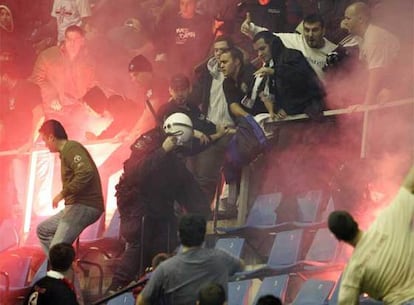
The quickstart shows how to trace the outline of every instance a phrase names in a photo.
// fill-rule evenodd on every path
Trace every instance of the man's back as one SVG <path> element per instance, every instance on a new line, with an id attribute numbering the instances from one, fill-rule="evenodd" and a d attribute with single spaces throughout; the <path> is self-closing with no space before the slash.
<path id="1" fill-rule="evenodd" d="M 75 293 L 69 285 L 61 279 L 55 278 L 50 276 L 46 276 L 37 282 L 36 282 L 32 288 L 24 304 L 31 305 L 52 305 L 56 304 L 65 305 L 76 305 L 78 304 Z"/>
<path id="2" fill-rule="evenodd" d="M 358 243 L 344 273 L 342 282 L 342 286 L 358 288 L 363 292 L 368 293 L 372 298 L 381 299 L 387 304 L 399 304 L 414 298 L 414 267 L 412 260 L 414 253 L 414 230 L 413 226 L 414 206 L 413 196 L 406 188 L 401 188 L 391 205 L 384 210 L 366 233 L 362 237 Z"/>
<path id="3" fill-rule="evenodd" d="M 220 284 L 224 287 L 227 287 L 228 277 L 238 271 L 241 271 L 242 266 L 239 260 L 219 250 L 200 248 L 193 248 L 183 253 L 181 252 L 161 264 L 156 270 L 142 293 L 145 298 L 150 300 L 151 304 L 156 304 L 157 300 L 166 297 L 173 305 L 193 305 L 197 299 L 197 295 L 201 286 L 208 283 L 212 282 Z"/>

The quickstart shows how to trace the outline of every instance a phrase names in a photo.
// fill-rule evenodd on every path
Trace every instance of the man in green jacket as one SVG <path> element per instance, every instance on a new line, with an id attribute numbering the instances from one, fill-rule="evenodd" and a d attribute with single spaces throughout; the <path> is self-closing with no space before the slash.
<path id="1" fill-rule="evenodd" d="M 45 143 L 47 148 L 52 152 L 58 152 L 61 160 L 61 169 L 62 189 L 53 199 L 53 208 L 57 208 L 60 201 L 64 200 L 65 207 L 60 212 L 40 223 L 37 228 L 37 234 L 42 246 L 47 254 L 51 246 L 63 242 L 72 244 L 84 229 L 99 219 L 104 210 L 103 196 L 100 178 L 97 168 L 91 156 L 84 146 L 76 141 L 68 140 L 67 134 L 61 123 L 55 120 L 46 120 L 39 130 L 42 139 Z"/>

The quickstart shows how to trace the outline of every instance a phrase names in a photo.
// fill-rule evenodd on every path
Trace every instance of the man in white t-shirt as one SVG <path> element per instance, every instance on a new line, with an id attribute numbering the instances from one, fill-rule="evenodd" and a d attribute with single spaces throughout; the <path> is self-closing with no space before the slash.
<path id="1" fill-rule="evenodd" d="M 351 305 L 359 303 L 359 297 L 362 293 L 366 293 L 374 299 L 381 300 L 386 304 L 411 304 L 414 300 L 414 265 L 413 261 L 414 251 L 414 167 L 412 167 L 402 186 L 390 205 L 380 213 L 378 217 L 366 232 L 361 231 L 353 217 L 347 211 L 335 211 L 330 214 L 328 221 L 329 228 L 336 238 L 349 244 L 355 248 L 351 257 L 343 273 L 339 292 L 338 305 Z"/>
<path id="2" fill-rule="evenodd" d="M 54 0 L 51 15 L 52 17 L 56 18 L 58 34 L 58 42 L 64 41 L 65 37 L 65 31 L 69 26 L 74 25 L 83 26 L 84 19 L 91 16 L 91 10 L 89 0 Z"/>
<path id="3" fill-rule="evenodd" d="M 375 25 L 370 22 L 370 10 L 367 4 L 360 2 L 355 2 L 346 8 L 341 27 L 345 29 L 351 34 L 359 38 L 360 59 L 365 62 L 368 70 L 368 79 L 367 88 L 365 96 L 365 104 L 371 104 L 376 102 L 374 101 L 385 102 L 385 95 L 388 95 L 385 89 L 389 87 L 389 82 L 391 78 L 386 76 L 392 75 L 391 70 L 399 53 L 400 45 L 396 36 L 386 30 Z"/>
<path id="4" fill-rule="evenodd" d="M 306 16 L 303 22 L 303 34 L 293 33 L 273 33 L 281 39 L 285 47 L 301 51 L 320 79 L 324 80 L 324 73 L 323 68 L 326 63 L 326 55 L 333 51 L 338 46 L 331 42 L 324 37 L 325 31 L 325 26 L 323 18 L 317 14 L 313 14 Z M 241 32 L 246 35 L 252 37 L 259 32 L 268 30 L 267 29 L 256 25 L 251 22 L 250 15 L 248 12 L 244 21 L 241 27 Z"/>

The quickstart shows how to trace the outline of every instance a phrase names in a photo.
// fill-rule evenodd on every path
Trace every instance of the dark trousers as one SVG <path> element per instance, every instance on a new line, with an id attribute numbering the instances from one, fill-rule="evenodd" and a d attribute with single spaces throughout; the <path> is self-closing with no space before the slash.
<path id="1" fill-rule="evenodd" d="M 152 257 L 161 252 L 170 253 L 178 246 L 176 234 L 177 230 L 176 219 L 174 215 L 167 217 L 152 217 L 148 215 L 143 217 L 132 217 L 127 221 L 136 222 L 134 227 L 136 231 L 134 235 L 127 238 L 126 249 L 121 258 L 119 265 L 115 271 L 111 286 L 115 289 L 121 286 L 125 286 L 142 275 L 146 268 L 151 266 Z M 123 221 L 121 217 L 121 222 Z"/>

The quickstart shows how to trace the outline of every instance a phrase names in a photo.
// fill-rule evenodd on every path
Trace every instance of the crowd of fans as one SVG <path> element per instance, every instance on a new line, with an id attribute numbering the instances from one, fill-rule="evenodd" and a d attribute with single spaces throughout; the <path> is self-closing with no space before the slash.
<path id="1" fill-rule="evenodd" d="M 106 179 L 124 164 L 124 172 L 115 191 L 121 216 L 121 232 L 127 240 L 128 246 L 109 290 L 115 290 L 125 286 L 136 277 L 141 263 L 148 264 L 155 253 L 165 250 L 161 245 L 146 254 L 145 262 L 137 262 L 136 257 L 142 254 L 142 234 L 143 216 L 147 217 L 145 222 L 152 232 L 163 231 L 157 226 L 168 224 L 168 231 L 158 236 L 160 245 L 177 242 L 168 234 L 176 229 L 176 214 L 194 211 L 210 218 L 210 206 L 220 184 L 222 166 L 227 182 L 237 182 L 242 168 L 262 152 L 267 134 L 259 127 L 257 116 L 265 113 L 267 122 L 281 121 L 289 116 L 304 113 L 314 122 L 323 122 L 323 110 L 359 104 L 372 105 L 410 96 L 411 73 L 400 59 L 405 47 L 395 33 L 383 26 L 375 24 L 375 14 L 387 1 L 285 1 L 141 0 L 79 0 L 2 1 L 0 6 L 0 150 L 11 153 L 0 161 L 5 164 L 0 180 L 17 194 L 10 202 L 23 202 L 22 193 L 17 184 L 10 183 L 18 173 L 23 176 L 21 161 L 15 154 L 28 152 L 37 140 L 35 136 L 41 117 L 60 121 L 70 136 L 82 142 L 115 139 L 122 144 L 99 169 L 106 189 Z M 191 120 L 194 135 L 189 144 L 180 143 L 179 138 L 162 133 L 163 123 L 172 113 L 185 113 Z M 211 255 L 198 248 L 204 239 L 205 225 L 199 218 L 189 218 L 189 224 L 200 226 L 199 232 L 186 232 L 185 221 L 179 229 L 182 245 L 198 260 Z M 154 273 L 154 278 L 138 300 L 138 304 L 145 304 L 158 297 L 164 277 L 164 273 L 176 274 L 177 268 L 171 262 L 171 271 L 166 263 Z M 189 293 L 174 295 L 185 304 L 196 301 L 198 290 L 188 285 Z M 205 304 L 206 291 L 212 291 L 220 296 L 220 287 L 211 286 L 199 293 L 199 304 Z M 199 233 L 198 239 L 185 242 L 182 238 L 187 233 Z M 228 264 L 222 267 L 232 268 L 231 274 L 242 266 Z M 218 281 L 226 288 L 227 273 Z M 235 211 L 231 202 L 221 210 Z M 188 273 L 191 280 L 198 272 Z M 189 256 L 186 249 L 179 255 Z"/>

